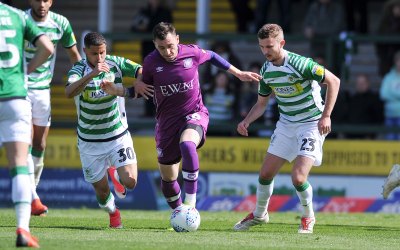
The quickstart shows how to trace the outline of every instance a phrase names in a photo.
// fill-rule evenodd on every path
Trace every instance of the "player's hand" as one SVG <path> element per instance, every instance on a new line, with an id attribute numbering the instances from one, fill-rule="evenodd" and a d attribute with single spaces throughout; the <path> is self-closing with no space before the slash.
<path id="1" fill-rule="evenodd" d="M 260 75 L 254 72 L 246 71 L 241 71 L 237 76 L 241 81 L 256 82 L 258 83 L 262 78 Z"/>
<path id="2" fill-rule="evenodd" d="M 325 135 L 331 132 L 331 121 L 330 117 L 321 117 L 318 123 L 318 128 L 319 132 L 321 135 Z"/>
<path id="3" fill-rule="evenodd" d="M 237 132 L 243 136 L 248 136 L 248 132 L 247 128 L 248 128 L 250 124 L 249 124 L 245 121 L 244 120 L 238 124 L 237 128 Z"/>
<path id="4" fill-rule="evenodd" d="M 117 85 L 112 82 L 104 81 L 100 84 L 101 89 L 105 92 L 110 95 L 114 95 L 116 96 L 118 92 L 118 88 Z"/>
<path id="5" fill-rule="evenodd" d="M 146 99 L 147 100 L 153 97 L 154 90 L 154 86 L 146 84 L 142 81 L 138 79 L 135 83 L 134 86 L 136 94 L 140 95 Z"/>
<path id="6" fill-rule="evenodd" d="M 109 72 L 110 69 L 109 68 L 108 63 L 107 65 L 104 61 L 103 63 L 97 63 L 97 64 L 93 69 L 91 73 L 93 76 L 94 77 L 98 76 L 101 72 Z"/>

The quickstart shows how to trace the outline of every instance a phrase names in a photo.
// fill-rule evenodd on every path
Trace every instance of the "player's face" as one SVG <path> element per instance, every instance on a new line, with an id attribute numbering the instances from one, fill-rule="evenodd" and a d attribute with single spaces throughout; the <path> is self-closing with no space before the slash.
<path id="1" fill-rule="evenodd" d="M 48 14 L 48 12 L 50 8 L 52 5 L 52 0 L 29 0 L 29 4 L 30 4 L 32 10 L 31 12 L 33 17 L 35 21 L 44 21 Z"/>
<path id="2" fill-rule="evenodd" d="M 164 59 L 169 62 L 173 61 L 176 59 L 178 52 L 179 37 L 180 36 L 169 33 L 164 40 L 156 39 L 154 41 L 155 47 Z"/>
<path id="3" fill-rule="evenodd" d="M 266 58 L 267 60 L 271 62 L 275 65 L 281 65 L 283 62 L 284 58 L 283 47 L 285 43 L 285 40 L 281 40 L 274 38 L 270 38 L 260 39 L 259 37 L 258 42 L 259 40 L 259 46 L 263 54 Z"/>
<path id="4" fill-rule="evenodd" d="M 106 46 L 107 45 L 103 44 L 99 46 L 93 46 L 93 45 L 87 48 L 84 48 L 84 53 L 85 51 L 86 58 L 91 65 L 91 66 L 95 66 L 99 63 L 101 63 L 105 62 L 106 52 Z"/>

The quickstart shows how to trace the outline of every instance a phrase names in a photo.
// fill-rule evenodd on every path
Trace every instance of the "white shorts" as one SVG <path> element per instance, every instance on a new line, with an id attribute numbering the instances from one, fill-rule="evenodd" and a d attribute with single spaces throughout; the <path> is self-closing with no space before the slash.
<path id="1" fill-rule="evenodd" d="M 291 123 L 285 120 L 280 119 L 277 123 L 276 129 L 271 137 L 271 141 L 268 150 L 268 152 L 287 160 L 287 161 L 291 162 L 299 155 L 306 156 L 315 160 L 313 166 L 320 166 L 322 162 L 323 150 L 322 148 L 324 143 L 325 135 L 320 135 L 317 125 L 318 121 L 303 123 Z"/>
<path id="2" fill-rule="evenodd" d="M 135 153 L 131 136 L 128 131 L 126 134 L 116 140 L 105 142 L 87 142 L 78 138 L 78 148 L 80 152 L 80 157 L 85 181 L 92 183 L 100 181 L 104 176 L 109 166 L 114 166 L 117 168 L 131 164 L 137 164 L 136 152 Z"/>
<path id="3" fill-rule="evenodd" d="M 0 144 L 7 142 L 22 142 L 31 143 L 31 115 L 29 102 L 25 99 L 15 99 L 13 100 L 0 102 Z"/>
<path id="4" fill-rule="evenodd" d="M 38 126 L 49 127 L 51 123 L 51 112 L 50 93 L 50 89 L 37 90 L 33 90 L 31 89 L 29 90 L 28 91 L 28 100 L 30 101 L 32 116 L 32 122 L 33 124 Z"/>

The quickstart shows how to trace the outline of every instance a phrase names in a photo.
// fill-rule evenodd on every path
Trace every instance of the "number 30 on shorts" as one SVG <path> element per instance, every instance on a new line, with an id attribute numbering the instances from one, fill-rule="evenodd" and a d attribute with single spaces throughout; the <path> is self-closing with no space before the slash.
<path id="1" fill-rule="evenodd" d="M 121 149 L 116 152 L 118 152 L 120 157 L 119 162 L 124 162 L 128 159 L 133 159 L 135 154 L 134 153 L 133 149 L 130 147 L 126 148 L 121 148 Z"/>

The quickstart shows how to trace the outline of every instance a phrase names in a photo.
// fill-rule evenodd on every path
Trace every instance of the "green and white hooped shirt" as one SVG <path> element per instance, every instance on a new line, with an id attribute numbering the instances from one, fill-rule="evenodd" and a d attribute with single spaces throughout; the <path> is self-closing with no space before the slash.
<path id="1" fill-rule="evenodd" d="M 106 62 L 110 69 L 110 73 L 103 72 L 89 82 L 81 93 L 74 97 L 77 110 L 78 120 L 78 135 L 82 140 L 89 141 L 109 141 L 119 136 L 128 129 L 125 107 L 125 101 L 123 97 L 109 95 L 100 89 L 100 85 L 104 79 L 112 80 L 114 77 L 114 83 L 122 87 L 122 77 L 126 76 L 131 77 L 136 77 L 141 65 L 122 57 L 106 55 Z M 84 59 L 75 64 L 68 74 L 68 79 L 67 86 L 75 82 L 91 72 L 92 70 L 87 61 Z"/>
<path id="2" fill-rule="evenodd" d="M 64 48 L 70 48 L 76 44 L 76 40 L 71 26 L 68 20 L 63 16 L 50 11 L 48 13 L 46 20 L 42 22 L 35 22 L 32 17 L 31 12 L 31 8 L 25 12 L 32 21 L 36 23 L 40 30 L 46 34 L 50 39 L 54 45 L 56 47 L 59 42 Z M 48 58 L 46 62 L 39 67 L 33 72 L 28 76 L 28 89 L 49 89 L 53 76 L 55 62 L 56 56 L 56 52 Z M 37 49 L 34 45 L 27 41 L 26 40 L 25 47 L 25 59 L 27 63 L 32 59 Z"/>
<path id="3" fill-rule="evenodd" d="M 260 72 L 262 79 L 259 84 L 259 95 L 266 96 L 274 92 L 276 97 L 281 118 L 293 122 L 305 122 L 317 120 L 321 117 L 322 112 L 324 108 L 324 102 L 321 96 L 321 88 L 319 84 L 324 79 L 325 73 L 325 68 L 315 62 L 311 59 L 285 50 L 285 58 L 283 66 L 275 66 L 269 61 L 265 62 Z"/>

